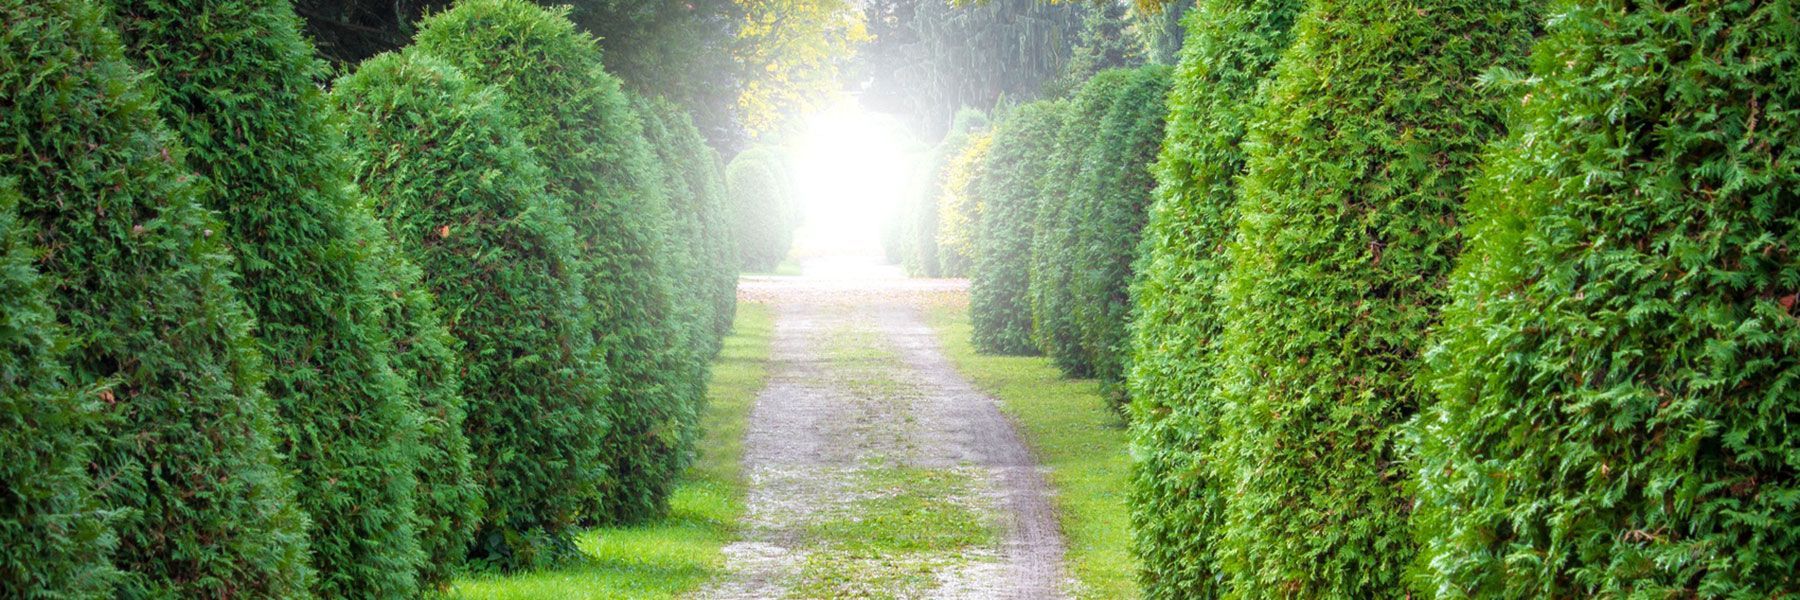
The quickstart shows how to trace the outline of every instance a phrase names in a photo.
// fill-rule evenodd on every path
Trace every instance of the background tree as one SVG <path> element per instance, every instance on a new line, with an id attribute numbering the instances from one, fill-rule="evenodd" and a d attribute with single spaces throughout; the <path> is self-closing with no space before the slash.
<path id="1" fill-rule="evenodd" d="M 14 179 L 19 224 L 64 343 L 63 361 L 72 391 L 101 412 L 90 468 L 100 506 L 116 515 L 114 565 L 122 574 L 112 594 L 123 597 L 193 597 L 294 598 L 308 595 L 307 539 L 284 467 L 276 465 L 272 409 L 262 390 L 265 366 L 249 334 L 251 318 L 234 290 L 230 256 L 221 243 L 223 226 L 200 205 L 181 145 L 162 127 L 148 92 L 124 58 L 117 37 L 104 28 L 105 12 L 85 0 L 0 0 L 0 97 L 14 104 L 0 113 L 0 179 Z M 97 532 L 77 528 L 69 535 L 92 536 Z"/>
<path id="2" fill-rule="evenodd" d="M 974 184 L 980 210 L 971 274 L 970 305 L 974 344 L 979 351 L 1000 354 L 1035 354 L 1039 351 L 1032 337 L 1028 290 L 1030 286 L 1031 243 L 1040 197 L 1049 193 L 1047 176 L 1055 160 L 1055 144 L 1064 122 L 1065 103 L 1058 101 L 1039 101 L 1019 106 L 998 124 L 982 175 Z"/>
<path id="3" fill-rule="evenodd" d="M 1498 88 L 1518 91 L 1510 137 L 1495 148 L 1470 201 L 1467 251 L 1450 286 L 1454 295 L 1432 355 L 1436 404 L 1421 420 L 1418 475 L 1419 588 L 1442 597 L 1778 597 L 1800 593 L 1800 515 L 1792 507 L 1800 492 L 1795 384 L 1800 378 L 1800 259 L 1800 153 L 1800 70 L 1794 68 L 1800 33 L 1790 5 L 1696 1 L 1677 8 L 1638 2 L 1564 2 L 1536 49 L 1529 77 L 1500 72 Z"/>
<path id="4" fill-rule="evenodd" d="M 752 137 L 778 129 L 787 116 L 804 112 L 843 87 L 840 75 L 843 65 L 854 56 L 858 45 L 869 39 L 864 17 L 850 0 L 735 0 L 743 13 L 734 53 L 748 75 L 738 102 L 744 126 Z"/>

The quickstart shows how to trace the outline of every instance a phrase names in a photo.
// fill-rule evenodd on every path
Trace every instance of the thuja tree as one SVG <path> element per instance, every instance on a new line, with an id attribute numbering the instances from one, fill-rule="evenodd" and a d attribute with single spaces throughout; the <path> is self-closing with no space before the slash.
<path id="1" fill-rule="evenodd" d="M 416 45 L 462 69 L 470 78 L 502 88 L 505 105 L 519 118 L 521 134 L 546 170 L 552 198 L 563 206 L 577 236 L 577 263 L 593 315 L 596 343 L 613 378 L 606 408 L 613 425 L 602 438 L 602 456 L 607 468 L 600 495 L 589 505 L 586 518 L 601 521 L 635 521 L 660 514 L 686 453 L 678 423 L 692 407 L 678 393 L 691 370 L 680 364 L 693 354 L 678 346 L 666 235 L 670 213 L 656 177 L 653 155 L 618 80 L 604 71 L 593 38 L 577 32 L 563 13 L 519 0 L 472 0 L 423 22 Z"/>
<path id="2" fill-rule="evenodd" d="M 1800 378 L 1800 160 L 1794 145 L 1800 138 L 1800 28 L 1788 3 L 1692 2 L 1680 7 L 1630 2 L 1569 2 L 1551 20 L 1513 110 L 1512 136 L 1497 146 L 1469 201 L 1469 249 L 1458 267 L 1432 365 L 1437 404 L 1421 418 L 1418 476 L 1421 589 L 1441 597 L 1783 597 L 1800 593 L 1800 457 L 1795 390 Z"/>
<path id="3" fill-rule="evenodd" d="M 1218 597 L 1222 592 L 1215 534 L 1222 523 L 1229 474 L 1210 458 L 1222 407 L 1213 393 L 1217 366 L 1217 339 L 1223 329 L 1218 286 L 1229 263 L 1224 254 L 1236 226 L 1236 182 L 1244 167 L 1243 135 L 1260 104 L 1259 89 L 1291 39 L 1291 25 L 1304 6 L 1303 0 L 1205 0 L 1186 16 L 1188 38 L 1173 76 L 1163 148 L 1153 169 L 1158 183 L 1142 236 L 1139 264 L 1130 290 L 1135 307 L 1131 328 L 1132 355 L 1127 380 L 1133 426 L 1132 515 L 1135 553 L 1141 561 L 1140 581 L 1147 597 L 1158 599 Z"/>
<path id="4" fill-rule="evenodd" d="M 332 102 L 343 117 L 356 183 L 369 194 L 400 251 L 421 267 L 424 283 L 446 310 L 445 325 L 457 338 L 468 405 L 464 428 L 469 434 L 474 478 L 487 496 L 476 553 L 503 562 L 529 563 L 544 555 L 545 541 L 560 539 L 578 519 L 579 509 L 597 492 L 604 467 L 597 442 L 609 425 L 602 411 L 609 378 L 595 352 L 589 311 L 582 291 L 576 239 L 562 205 L 546 193 L 545 173 L 521 138 L 515 117 L 505 110 L 497 90 L 471 81 L 445 62 L 416 51 L 372 58 L 334 86 Z M 448 555 L 452 540 L 437 540 L 427 547 Z"/>
<path id="5" fill-rule="evenodd" d="M 283 0 L 110 0 L 129 55 L 155 76 L 147 80 L 161 102 L 161 113 L 191 150 L 186 162 L 209 181 L 202 199 L 227 222 L 223 233 L 238 255 L 244 294 L 257 319 L 255 334 L 273 367 L 267 385 L 286 430 L 282 448 L 299 474 L 299 499 L 310 517 L 316 593 L 324 597 L 395 597 L 415 595 L 424 558 L 416 533 L 414 461 L 419 452 L 419 413 L 408 384 L 390 369 L 391 343 L 382 326 L 374 255 L 364 235 L 376 228 L 362 222 L 371 218 L 353 198 L 339 132 L 316 81 L 323 71 L 290 6 Z"/>
<path id="6" fill-rule="evenodd" d="M 752 271 L 771 271 L 787 257 L 792 245 L 794 229 L 788 218 L 788 191 L 779 172 L 780 166 L 767 148 L 753 148 L 736 156 L 725 170 L 728 211 L 731 217 L 732 237 L 736 240 L 742 269 Z"/>
<path id="7" fill-rule="evenodd" d="M 646 99 L 639 112 L 647 120 L 653 119 L 661 125 L 661 137 L 653 139 L 660 163 L 664 168 L 671 209 L 677 220 L 672 234 L 689 240 L 696 263 L 685 288 L 699 303 L 698 310 L 711 320 L 701 356 L 708 361 L 719 353 L 735 317 L 739 259 L 725 203 L 725 186 L 717 152 L 709 145 L 687 111 L 665 99 Z"/>
<path id="8" fill-rule="evenodd" d="M 1273 73 L 1265 103 L 1245 142 L 1248 152 L 1239 205 L 1240 223 L 1225 283 L 1225 328 L 1217 377 L 1225 414 L 1217 459 L 1235 471 L 1218 549 L 1237 595 L 1368 596 L 1394 593 L 1414 553 L 1407 519 L 1411 502 L 1400 428 L 1421 406 L 1423 392 L 1417 377 L 1424 332 L 1433 325 L 1444 297 L 1442 284 L 1458 247 L 1455 219 L 1482 144 L 1498 133 L 1502 94 L 1476 82 L 1489 67 L 1522 62 L 1535 18 L 1531 0 L 1503 2 L 1448 0 L 1404 5 L 1363 0 L 1313 2 L 1296 24 L 1293 44 Z"/>
<path id="9" fill-rule="evenodd" d="M 1058 133 L 1053 162 L 1050 167 L 1034 225 L 1029 292 L 1034 335 L 1040 348 L 1066 375 L 1086 376 L 1092 373 L 1092 364 L 1081 346 L 1079 324 L 1075 317 L 1073 290 L 1082 231 L 1076 193 L 1068 183 L 1080 179 L 1089 147 L 1094 144 L 1093 124 L 1104 118 L 1131 75 L 1129 70 L 1115 69 L 1101 72 L 1089 80 L 1069 102 L 1064 124 Z"/>
<path id="10" fill-rule="evenodd" d="M 974 233 L 979 219 L 977 199 L 973 192 L 973 184 L 981 175 L 982 163 L 992 144 L 992 132 L 982 131 L 971 134 L 958 152 L 945 166 L 943 181 L 937 200 L 938 222 L 937 243 L 939 250 L 940 274 L 952 277 L 966 276 L 974 253 Z"/>
<path id="11" fill-rule="evenodd" d="M 0 504 L 0 586 L 19 597 L 102 597 L 110 594 L 115 575 L 108 558 L 113 543 L 107 517 L 94 498 L 94 483 L 86 470 L 93 448 L 93 396 L 66 388 L 58 350 L 60 330 L 49 310 L 47 288 L 33 266 L 38 252 L 26 245 L 26 234 L 16 213 L 21 201 L 12 181 L 0 179 L 0 490 L 5 490 L 6 501 Z M 0 10 L 8 19 L 21 16 L 9 10 Z"/>
<path id="12" fill-rule="evenodd" d="M 1049 182 L 1047 176 L 1055 157 L 1055 143 L 1063 124 L 1065 102 L 1041 101 L 1020 106 L 997 125 L 991 148 L 983 162 L 983 172 L 973 185 L 981 211 L 974 242 L 974 258 L 971 266 L 970 305 L 974 347 L 985 353 L 1017 355 L 1036 354 L 1037 347 L 1031 335 L 1031 314 L 1028 300 L 1031 243 L 1039 200 Z"/>
<path id="13" fill-rule="evenodd" d="M 919 194 L 904 199 L 902 215 L 902 248 L 903 266 L 908 273 L 917 277 L 938 277 L 947 275 L 943 270 L 945 260 L 938 242 L 940 215 L 938 200 L 942 195 L 950 163 L 967 145 L 973 134 L 987 129 L 989 124 L 986 114 L 975 109 L 964 109 L 957 112 L 949 133 L 932 151 L 923 174 L 925 180 L 918 190 Z"/>
<path id="14" fill-rule="evenodd" d="M 1072 306 L 1082 350 L 1108 398 L 1123 406 L 1123 382 L 1129 351 L 1128 323 L 1131 310 L 1129 286 L 1141 232 L 1156 183 L 1149 167 L 1155 160 L 1162 142 L 1171 69 L 1166 65 L 1155 65 L 1133 69 L 1115 92 L 1110 107 L 1098 122 L 1087 124 L 1094 139 L 1081 160 L 1082 168 L 1071 195 L 1080 244 L 1073 252 Z"/>
<path id="15" fill-rule="evenodd" d="M 275 463 L 272 408 L 261 387 L 265 367 L 249 336 L 250 316 L 233 289 L 229 255 L 221 243 L 223 227 L 198 202 L 181 146 L 165 131 L 116 37 L 105 29 L 103 11 L 82 0 L 0 0 L 0 96 L 11 105 L 0 113 L 0 178 L 15 178 L 19 223 L 65 343 L 61 364 L 78 399 L 101 412 L 89 465 L 101 507 L 115 514 L 117 597 L 203 597 L 292 598 L 309 595 L 305 517 L 296 508 L 286 471 Z M 67 535 L 92 536 L 94 532 L 69 529 Z"/>

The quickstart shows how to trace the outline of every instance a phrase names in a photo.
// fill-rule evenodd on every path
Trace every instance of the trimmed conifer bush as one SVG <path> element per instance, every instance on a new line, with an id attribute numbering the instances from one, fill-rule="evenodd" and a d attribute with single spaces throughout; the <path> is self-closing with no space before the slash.
<path id="1" fill-rule="evenodd" d="M 1076 321 L 1082 352 L 1101 384 L 1103 393 L 1118 405 L 1123 406 L 1123 379 L 1129 355 L 1128 325 L 1131 309 L 1129 290 L 1133 264 L 1156 182 L 1149 168 L 1161 149 L 1171 68 L 1164 64 L 1134 68 L 1114 93 L 1112 103 L 1101 119 L 1083 125 L 1094 139 L 1083 158 L 1079 178 L 1074 182 L 1073 205 L 1080 243 L 1071 257 L 1076 261 L 1070 283 L 1073 315 Z"/>
<path id="2" fill-rule="evenodd" d="M 299 500 L 310 517 L 316 594 L 329 598 L 411 597 L 419 592 L 417 575 L 426 561 L 417 535 L 415 459 L 420 455 L 420 435 L 420 414 L 409 383 L 392 371 L 393 349 L 382 319 L 378 256 L 366 235 L 382 230 L 353 196 L 340 133 L 317 82 L 324 71 L 289 4 L 282 0 L 109 0 L 129 55 L 154 76 L 146 80 L 161 100 L 161 113 L 191 150 L 186 163 L 209 181 L 203 199 L 228 223 L 223 233 L 238 254 L 245 298 L 257 317 L 256 336 L 273 367 L 267 384 L 285 429 L 283 451 L 299 474 Z"/>
<path id="3" fill-rule="evenodd" d="M 982 164 L 991 147 L 993 139 L 991 131 L 979 131 L 971 134 L 963 146 L 946 166 L 943 186 L 937 199 L 938 221 L 937 244 L 939 249 L 940 273 L 945 276 L 954 277 L 966 276 L 974 254 L 974 233 L 979 224 L 979 205 L 972 186 L 981 175 Z"/>
<path id="4" fill-rule="evenodd" d="M 1066 102 L 1040 101 L 1019 106 L 997 126 L 991 148 L 983 163 L 983 173 L 974 185 L 980 211 L 971 269 L 970 304 L 974 346 L 981 352 L 1014 355 L 1036 354 L 1038 349 L 1031 335 L 1029 296 L 1031 240 L 1040 197 L 1047 193 L 1048 174 L 1055 159 L 1055 143 L 1063 124 Z"/>
<path id="5" fill-rule="evenodd" d="M 539 540 L 561 536 L 578 520 L 579 509 L 597 493 L 602 471 L 598 441 L 608 425 L 601 409 L 606 400 L 607 374 L 595 353 L 590 314 L 581 288 L 575 235 L 560 204 L 546 192 L 545 173 L 522 140 L 515 117 L 503 108 L 499 91 L 471 81 L 443 60 L 411 50 L 372 58 L 335 85 L 332 98 L 345 123 L 356 181 L 375 201 L 375 211 L 390 228 L 399 249 L 422 269 L 424 282 L 446 310 L 445 326 L 457 337 L 468 404 L 464 430 L 468 432 L 475 478 L 487 497 L 478 552 L 500 562 L 528 563 L 539 558 Z"/>
<path id="6" fill-rule="evenodd" d="M 0 503 L 0 588 L 12 597 L 103 597 L 109 595 L 116 575 L 108 559 L 113 543 L 107 517 L 94 499 L 94 483 L 86 470 L 93 448 L 94 408 L 66 386 L 57 346 L 61 342 L 46 299 L 48 290 L 33 265 L 37 252 L 26 245 L 27 238 L 16 213 L 22 201 L 10 180 L 0 179 L 0 486 L 6 500 Z M 20 15 L 4 10 L 8 19 Z"/>
<path id="7" fill-rule="evenodd" d="M 790 197 L 772 150 L 767 148 L 754 148 L 741 153 L 726 167 L 725 178 L 733 236 L 737 241 L 742 268 L 748 271 L 766 272 L 774 270 L 790 253 L 795 228 L 788 218 Z"/>
<path id="8" fill-rule="evenodd" d="M 1501 94 L 1476 82 L 1490 66 L 1519 63 L 1530 41 L 1536 1 L 1442 0 L 1404 5 L 1370 0 L 1331 0 L 1312 3 L 1295 26 L 1295 40 L 1272 76 L 1266 103 L 1246 141 L 1247 165 L 1240 191 L 1240 223 L 1225 284 L 1225 323 L 1218 377 L 1225 414 L 1219 455 L 1235 472 L 1219 549 L 1236 595 L 1358 597 L 1394 595 L 1414 554 L 1409 527 L 1409 469 L 1401 448 L 1401 427 L 1423 402 L 1417 374 L 1424 333 L 1433 325 L 1444 297 L 1443 282 L 1458 247 L 1455 221 L 1481 146 L 1500 131 Z"/>
<path id="9" fill-rule="evenodd" d="M 1458 267 L 1432 362 L 1436 404 L 1421 417 L 1418 470 L 1421 589 L 1439 597 L 1779 598 L 1800 594 L 1800 407 L 1795 390 L 1800 378 L 1800 221 L 1800 30 L 1791 3 L 1694 2 L 1676 5 L 1612 2 L 1563 4 L 1534 53 L 1532 75 L 1518 86 L 1509 139 L 1497 145 L 1470 198 L 1467 252 Z"/>
<path id="10" fill-rule="evenodd" d="M 114 35 L 104 28 L 105 12 L 85 0 L 0 0 L 0 95 L 10 106 L 0 112 L 0 178 L 16 178 L 19 222 L 47 291 L 50 312 L 66 337 L 62 365 L 80 401 L 101 411 L 90 467 L 101 507 L 116 514 L 114 565 L 121 573 L 113 597 L 181 597 L 295 598 L 308 596 L 306 520 L 296 506 L 285 470 L 275 463 L 272 409 L 261 389 L 265 366 L 250 337 L 250 316 L 235 292 L 221 224 L 199 205 L 191 176 L 182 165 L 185 150 L 165 131 Z"/>
<path id="11" fill-rule="evenodd" d="M 947 181 L 949 165 L 966 147 L 973 135 L 990 127 L 987 115 L 979 110 L 964 108 L 955 114 L 952 126 L 944 139 L 932 150 L 923 175 L 924 181 L 918 190 L 921 194 L 906 198 L 902 211 L 902 263 L 908 273 L 916 277 L 934 277 L 957 276 L 944 272 L 945 258 L 938 244 L 940 215 L 939 202 Z M 952 258 L 951 264 L 961 266 L 960 259 Z"/>
<path id="12" fill-rule="evenodd" d="M 1079 324 L 1074 313 L 1076 303 L 1073 292 L 1082 241 L 1081 214 L 1073 182 L 1080 179 L 1090 146 L 1096 143 L 1092 128 L 1110 111 L 1119 92 L 1130 78 L 1131 70 L 1113 69 L 1097 74 L 1084 83 L 1070 102 L 1065 123 L 1058 135 L 1055 156 L 1035 222 L 1029 290 L 1034 334 L 1042 351 L 1067 375 L 1081 377 L 1091 375 L 1093 364 L 1081 345 Z"/>
<path id="13" fill-rule="evenodd" d="M 645 126 L 647 134 L 656 133 L 651 139 L 665 174 L 665 186 L 676 224 L 671 233 L 674 238 L 686 240 L 687 249 L 670 249 L 677 254 L 692 253 L 689 274 L 682 277 L 681 284 L 695 303 L 694 315 L 706 322 L 700 330 L 702 367 L 709 368 L 711 360 L 721 351 L 723 339 L 730 331 L 735 317 L 739 259 L 725 207 L 724 184 L 717 152 L 708 145 L 689 113 L 678 105 L 663 98 L 647 98 L 640 101 L 639 113 L 649 122 L 658 123 L 660 127 Z"/>
<path id="14" fill-rule="evenodd" d="M 613 381 L 607 407 L 612 425 L 604 434 L 601 457 L 608 467 L 601 491 L 584 516 L 594 521 L 631 522 L 659 515 L 666 509 L 667 496 L 689 451 L 679 433 L 683 413 L 693 409 L 678 392 L 692 354 L 679 347 L 666 236 L 671 215 L 658 183 L 652 152 L 618 80 L 602 69 L 599 51 L 591 36 L 577 32 L 563 9 L 544 9 L 523 0 L 468 0 L 423 22 L 416 45 L 462 69 L 469 78 L 502 88 L 505 103 L 520 120 L 521 133 L 548 173 L 550 193 L 566 210 L 578 240 L 577 262 L 595 318 L 595 337 Z"/>
<path id="15" fill-rule="evenodd" d="M 1304 6 L 1303 0 L 1204 0 L 1186 16 L 1187 39 L 1173 77 L 1163 148 L 1153 171 L 1159 182 L 1143 234 L 1140 262 L 1133 281 L 1132 358 L 1127 380 L 1134 429 L 1131 501 L 1135 553 L 1141 562 L 1140 581 L 1148 599 L 1212 598 L 1223 595 L 1215 536 L 1220 525 L 1230 477 L 1210 457 L 1222 408 L 1213 392 L 1217 365 L 1217 339 L 1223 329 L 1218 286 L 1229 263 L 1224 253 L 1236 227 L 1236 182 L 1244 164 L 1243 135 L 1259 107 L 1264 78 L 1291 41 L 1291 25 Z"/>

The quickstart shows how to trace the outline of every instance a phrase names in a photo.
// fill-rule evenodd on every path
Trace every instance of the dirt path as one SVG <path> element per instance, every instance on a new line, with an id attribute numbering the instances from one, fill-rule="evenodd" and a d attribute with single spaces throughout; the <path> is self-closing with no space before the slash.
<path id="1" fill-rule="evenodd" d="M 770 382 L 757 401 L 745 443 L 744 469 L 750 486 L 743 538 L 726 549 L 730 577 L 700 594 L 705 598 L 1064 598 L 1063 545 L 1042 472 L 1006 418 L 950 364 L 923 318 L 922 305 L 933 294 L 960 292 L 961 282 L 909 280 L 861 265 L 808 264 L 807 276 L 794 278 L 748 278 L 740 288 L 745 300 L 769 302 L 778 309 Z"/>

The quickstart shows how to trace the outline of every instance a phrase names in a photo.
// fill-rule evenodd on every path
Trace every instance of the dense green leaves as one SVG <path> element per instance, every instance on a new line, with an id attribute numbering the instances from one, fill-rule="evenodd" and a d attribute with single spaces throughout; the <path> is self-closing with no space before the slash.
<path id="1" fill-rule="evenodd" d="M 1225 283 L 1225 312 L 1218 381 L 1224 413 L 1218 459 L 1234 472 L 1219 548 L 1235 597 L 1283 595 L 1353 597 L 1394 594 L 1412 557 L 1407 469 L 1399 430 L 1423 403 L 1417 375 L 1425 331 L 1435 323 L 1446 277 L 1458 246 L 1455 225 L 1465 186 L 1483 144 L 1499 132 L 1500 92 L 1477 85 L 1478 75 L 1494 65 L 1521 64 L 1535 20 L 1534 1 L 1442 0 L 1406 5 L 1366 0 L 1326 0 L 1313 3 L 1295 25 L 1295 41 L 1273 73 L 1266 102 L 1246 138 L 1247 165 L 1240 192 L 1240 225 Z"/>
<path id="2" fill-rule="evenodd" d="M 909 274 L 919 277 L 961 276 L 967 260 L 959 256 L 948 256 L 939 246 L 941 214 L 940 199 L 944 197 L 951 165 L 975 136 L 988 129 L 990 123 L 986 114 L 974 109 L 965 109 L 958 112 L 949 134 L 932 152 L 923 173 L 925 180 L 915 196 L 904 198 L 900 217 L 902 221 L 901 243 L 902 263 Z M 946 264 L 954 270 L 946 272 Z"/>
<path id="3" fill-rule="evenodd" d="M 297 510 L 285 471 L 275 464 L 270 403 L 262 391 L 263 363 L 249 336 L 250 316 L 232 288 L 229 256 L 220 242 L 223 226 L 202 209 L 182 162 L 185 152 L 163 128 L 115 36 L 103 30 L 104 13 L 83 0 L 0 0 L 0 99 L 0 178 L 16 178 L 19 223 L 66 346 L 63 355 L 71 390 L 102 413 L 91 465 L 101 506 L 117 512 L 115 565 L 122 573 L 115 596 L 283 598 L 308 597 L 305 516 Z M 96 533 L 74 520 L 66 535 L 90 541 Z"/>
<path id="4" fill-rule="evenodd" d="M 562 14 L 519 0 L 469 0 L 424 22 L 417 38 L 418 48 L 449 61 L 472 79 L 502 88 L 505 105 L 518 117 L 523 138 L 547 171 L 550 195 L 564 207 L 577 236 L 577 268 L 584 281 L 598 347 L 613 378 L 605 411 L 613 426 L 604 433 L 600 458 L 607 467 L 599 495 L 590 502 L 584 517 L 601 521 L 631 521 L 658 515 L 666 508 L 667 494 L 689 451 L 679 433 L 684 413 L 694 409 L 680 394 L 688 384 L 681 379 L 696 371 L 683 365 L 693 354 L 678 346 L 667 241 L 670 214 L 640 122 L 616 78 L 604 72 L 593 38 L 577 32 Z"/>
<path id="5" fill-rule="evenodd" d="M 1132 495 L 1135 552 L 1142 562 L 1141 584 L 1150 599 L 1217 597 L 1223 592 L 1215 541 L 1231 476 L 1210 457 L 1218 434 L 1219 398 L 1213 393 L 1217 366 L 1216 340 L 1223 329 L 1218 286 L 1229 264 L 1225 251 L 1237 225 L 1236 182 L 1244 164 L 1243 134 L 1259 107 L 1264 78 L 1291 41 L 1291 24 L 1304 6 L 1303 0 L 1206 0 L 1188 14 L 1188 38 L 1173 80 L 1163 149 L 1154 169 L 1159 184 L 1143 235 L 1140 262 L 1130 291 L 1135 302 L 1129 387 L 1134 425 Z"/>
<path id="6" fill-rule="evenodd" d="M 725 183 L 732 238 L 736 240 L 739 259 L 744 270 L 763 272 L 774 270 L 790 253 L 797 224 L 794 220 L 794 200 L 775 150 L 767 147 L 756 147 L 739 154 L 726 168 Z"/>
<path id="7" fill-rule="evenodd" d="M 689 346 L 698 353 L 694 365 L 704 370 L 720 350 L 724 336 L 729 333 L 735 313 L 738 256 L 725 209 L 724 186 L 717 153 L 707 146 L 690 117 L 676 105 L 663 99 L 634 98 L 634 105 L 644 121 L 646 138 L 655 151 L 664 190 L 672 212 L 668 251 L 671 262 L 676 268 L 675 279 L 679 305 L 676 312 Z M 694 382 L 704 385 L 704 371 Z"/>
<path id="8" fill-rule="evenodd" d="M 971 272 L 970 305 L 974 344 L 982 352 L 1004 354 L 1035 354 L 1038 348 L 1031 335 L 1031 316 L 1027 293 L 1030 280 L 1031 245 L 1039 200 L 1052 182 L 1047 178 L 1055 161 L 1055 144 L 1064 123 L 1065 103 L 1057 101 L 1040 101 L 1017 107 L 997 126 L 990 151 L 983 162 L 983 172 L 973 185 L 979 211 Z"/>
<path id="9" fill-rule="evenodd" d="M 1511 137 L 1497 146 L 1469 204 L 1469 249 L 1458 268 L 1432 364 L 1437 405 L 1421 418 L 1418 476 L 1421 587 L 1443 597 L 1785 597 L 1800 592 L 1800 403 L 1795 400 L 1800 371 L 1800 194 L 1800 28 L 1791 2 L 1559 2 L 1517 97 Z"/>

